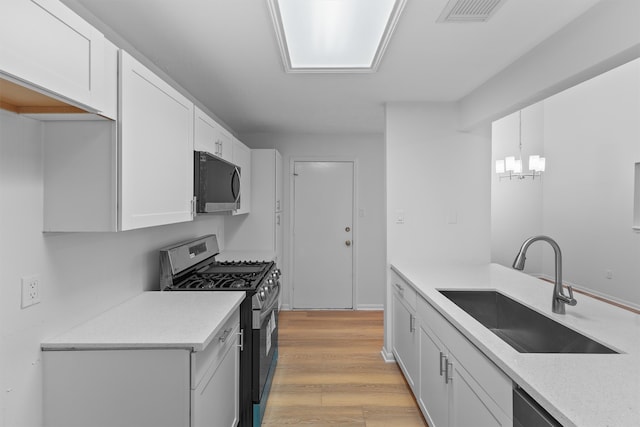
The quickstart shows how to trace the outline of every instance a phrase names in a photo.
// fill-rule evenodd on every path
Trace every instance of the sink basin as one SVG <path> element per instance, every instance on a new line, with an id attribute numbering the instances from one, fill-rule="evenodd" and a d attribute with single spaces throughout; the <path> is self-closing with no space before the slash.
<path id="1" fill-rule="evenodd" d="M 438 291 L 445 296 L 520 353 L 571 353 L 612 354 L 617 352 L 529 308 L 498 292 L 490 290 L 442 290 Z"/>

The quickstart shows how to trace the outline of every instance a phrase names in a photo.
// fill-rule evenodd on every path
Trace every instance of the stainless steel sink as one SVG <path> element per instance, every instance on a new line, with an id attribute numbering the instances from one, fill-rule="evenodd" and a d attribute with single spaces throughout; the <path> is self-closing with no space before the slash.
<path id="1" fill-rule="evenodd" d="M 524 353 L 574 353 L 611 354 L 617 352 L 525 306 L 498 292 L 489 290 L 443 290 L 438 291 L 519 352 Z"/>

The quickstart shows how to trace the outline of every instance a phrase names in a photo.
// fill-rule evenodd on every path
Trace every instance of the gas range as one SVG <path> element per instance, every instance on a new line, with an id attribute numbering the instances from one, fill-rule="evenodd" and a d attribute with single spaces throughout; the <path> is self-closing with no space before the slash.
<path id="1" fill-rule="evenodd" d="M 239 427 L 256 427 L 260 426 L 278 358 L 278 323 L 280 284 L 280 271 L 273 261 L 216 261 L 215 257 L 219 254 L 216 235 L 207 235 L 202 237 L 165 248 L 160 251 L 160 266 L 161 270 L 160 285 L 161 291 L 245 291 L 247 296 L 240 306 L 240 325 L 242 337 L 241 341 L 239 391 L 240 402 Z"/>
<path id="2" fill-rule="evenodd" d="M 183 243 L 161 250 L 160 254 L 161 270 L 161 290 L 198 291 L 246 291 L 248 296 L 252 298 L 252 305 L 254 309 L 259 308 L 272 297 L 276 290 L 280 272 L 273 261 L 216 261 L 215 256 L 219 253 L 216 235 L 208 235 L 192 241 Z"/>

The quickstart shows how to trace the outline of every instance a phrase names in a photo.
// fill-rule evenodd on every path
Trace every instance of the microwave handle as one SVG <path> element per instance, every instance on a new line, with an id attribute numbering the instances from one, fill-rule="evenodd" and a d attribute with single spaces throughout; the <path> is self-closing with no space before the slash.
<path id="1" fill-rule="evenodd" d="M 234 170 L 232 177 L 231 184 L 231 189 L 232 195 L 234 198 L 234 202 L 237 206 L 239 200 L 240 194 L 240 188 L 238 188 L 238 190 L 236 194 L 234 183 L 237 182 L 239 187 L 240 187 L 240 171 L 238 167 L 235 167 Z"/>

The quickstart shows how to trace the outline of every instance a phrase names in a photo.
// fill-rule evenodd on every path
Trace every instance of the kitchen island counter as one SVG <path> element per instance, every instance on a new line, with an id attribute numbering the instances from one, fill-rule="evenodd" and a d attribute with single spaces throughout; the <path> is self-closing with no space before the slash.
<path id="1" fill-rule="evenodd" d="M 418 293 L 490 360 L 565 426 L 640 426 L 640 315 L 577 293 L 578 306 L 567 306 L 565 315 L 551 313 L 552 284 L 497 264 L 465 265 L 427 265 L 423 262 L 402 260 L 393 262 L 391 268 L 416 289 Z M 478 289 L 497 290 L 534 310 L 615 350 L 621 354 L 558 354 L 520 353 L 499 338 L 438 291 L 446 289 Z"/>
<path id="2" fill-rule="evenodd" d="M 41 343 L 42 350 L 149 348 L 183 348 L 201 351 L 206 347 L 237 308 L 245 297 L 245 292 L 192 292 L 186 291 L 156 292 L 152 291 L 143 293 L 127 301 L 68 331 Z"/>

